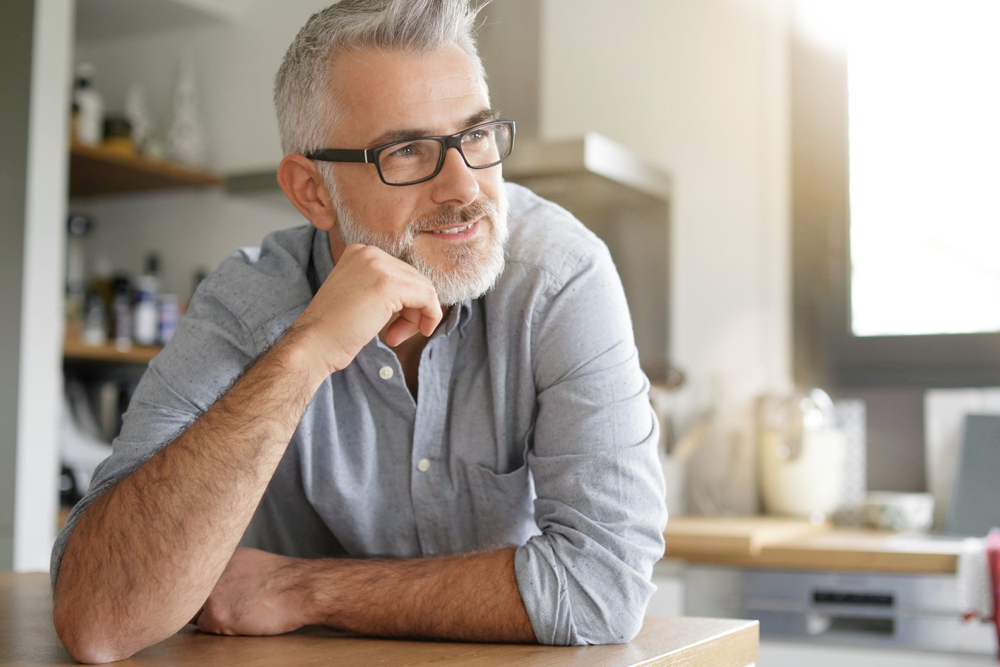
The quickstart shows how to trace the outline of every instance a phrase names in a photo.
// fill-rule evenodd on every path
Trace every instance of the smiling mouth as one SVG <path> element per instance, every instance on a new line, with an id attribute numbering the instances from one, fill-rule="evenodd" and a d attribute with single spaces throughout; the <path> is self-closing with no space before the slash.
<path id="1" fill-rule="evenodd" d="M 468 230 L 472 225 L 471 223 L 466 225 L 449 229 L 441 230 L 430 230 L 430 233 L 439 234 L 456 234 Z"/>
<path id="2" fill-rule="evenodd" d="M 470 222 L 452 227 L 440 229 L 425 230 L 424 233 L 446 236 L 451 235 L 459 235 L 471 232 L 475 230 L 479 221 L 478 219 Z"/>

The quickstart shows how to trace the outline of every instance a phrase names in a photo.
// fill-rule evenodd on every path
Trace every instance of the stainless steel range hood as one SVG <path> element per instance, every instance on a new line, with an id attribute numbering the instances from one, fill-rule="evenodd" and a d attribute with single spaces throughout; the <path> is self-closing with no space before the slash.
<path id="1" fill-rule="evenodd" d="M 542 25 L 540 0 L 496 0 L 483 9 L 484 23 L 479 35 L 479 47 L 488 78 L 493 106 L 518 123 L 515 150 L 503 167 L 504 179 L 525 185 L 542 196 L 564 206 L 605 241 L 615 261 L 629 302 L 637 344 L 644 369 L 653 381 L 670 381 L 678 376 L 670 372 L 668 331 L 669 327 L 669 207 L 672 185 L 669 176 L 654 168 L 628 148 L 592 131 L 580 137 L 551 141 L 540 139 Z"/>
<path id="2" fill-rule="evenodd" d="M 520 183 L 571 211 L 607 244 L 621 276 L 629 304 L 642 366 L 653 381 L 669 380 L 668 302 L 669 210 L 671 179 L 627 148 L 599 134 L 590 132 L 580 137 L 551 141 L 539 139 L 541 9 L 539 0 L 497 0 L 484 8 L 484 25 L 479 35 L 480 52 L 487 72 L 493 106 L 518 123 L 514 152 L 503 166 L 504 180 Z M 278 190 L 274 171 L 234 174 L 227 178 L 227 191 L 238 195 L 264 194 Z"/>
<path id="3" fill-rule="evenodd" d="M 607 244 L 618 269 L 628 301 L 642 366 L 652 381 L 664 383 L 674 382 L 677 375 L 670 371 L 668 290 L 669 286 L 669 209 L 671 182 L 667 176 L 647 166 L 631 151 L 599 134 L 587 133 L 584 137 L 549 142 L 536 139 L 517 139 L 514 152 L 504 165 L 504 179 L 521 184 L 570 211 Z"/>

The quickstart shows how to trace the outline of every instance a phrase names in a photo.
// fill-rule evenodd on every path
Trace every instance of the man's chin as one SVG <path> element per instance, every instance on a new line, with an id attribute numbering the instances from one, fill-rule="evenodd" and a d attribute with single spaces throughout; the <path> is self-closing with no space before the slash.
<path id="1" fill-rule="evenodd" d="M 475 247 L 480 244 L 457 244 L 449 250 L 447 257 L 436 256 L 432 258 L 416 253 L 410 259 L 410 263 L 433 282 L 442 305 L 448 306 L 457 304 L 465 300 L 481 296 L 492 288 L 503 269 L 503 256 L 502 249 L 496 254 L 487 242 L 484 247 Z"/>

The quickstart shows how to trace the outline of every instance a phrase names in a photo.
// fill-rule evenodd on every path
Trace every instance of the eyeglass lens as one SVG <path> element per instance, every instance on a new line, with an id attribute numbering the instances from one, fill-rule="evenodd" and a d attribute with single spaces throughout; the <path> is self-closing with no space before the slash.
<path id="1" fill-rule="evenodd" d="M 384 179 L 390 183 L 407 183 L 423 179 L 433 175 L 438 166 L 443 143 L 433 139 L 420 139 L 396 143 L 386 148 L 379 155 L 379 166 Z M 461 150 L 468 165 L 474 168 L 485 168 L 499 163 L 509 155 L 512 144 L 510 125 L 504 124 L 491 124 L 471 129 L 461 136 Z"/>

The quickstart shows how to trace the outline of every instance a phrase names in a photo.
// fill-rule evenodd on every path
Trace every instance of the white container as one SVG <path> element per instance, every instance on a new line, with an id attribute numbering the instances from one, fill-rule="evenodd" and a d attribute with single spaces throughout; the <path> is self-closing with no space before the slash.
<path id="1" fill-rule="evenodd" d="M 874 492 L 867 494 L 864 510 L 865 523 L 871 527 L 896 531 L 927 531 L 933 526 L 935 499 L 930 493 L 909 493 Z"/>
<path id="2" fill-rule="evenodd" d="M 143 345 L 153 345 L 157 343 L 159 331 L 159 310 L 157 298 L 157 293 L 158 282 L 154 276 L 144 275 L 137 280 L 136 300 L 133 312 L 133 337 L 136 343 Z"/>
<path id="3" fill-rule="evenodd" d="M 83 144 L 92 145 L 99 145 L 103 139 L 104 106 L 102 97 L 94 88 L 92 83 L 93 67 L 87 63 L 81 63 L 77 69 L 77 78 L 74 93 L 74 102 L 78 108 L 77 127 L 77 141 Z"/>
<path id="4" fill-rule="evenodd" d="M 836 410 L 830 397 L 819 388 L 807 393 L 798 392 L 786 397 L 763 397 L 757 406 L 758 432 L 757 452 L 760 489 L 765 509 L 768 513 L 804 517 L 814 521 L 822 521 L 832 516 L 842 505 L 844 497 L 847 451 L 847 440 L 843 432 L 837 429 Z"/>
<path id="5" fill-rule="evenodd" d="M 790 456 L 786 433 L 775 430 L 761 431 L 758 449 L 761 489 L 765 508 L 768 513 L 796 516 L 824 520 L 838 509 L 843 499 L 846 441 L 843 433 L 834 430 L 806 431 L 802 434 L 801 449 L 796 457 Z"/>
<path id="6" fill-rule="evenodd" d="M 175 333 L 179 316 L 179 300 L 176 295 L 168 294 L 164 294 L 159 297 L 159 330 L 158 341 L 160 345 L 166 345 Z"/>

